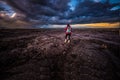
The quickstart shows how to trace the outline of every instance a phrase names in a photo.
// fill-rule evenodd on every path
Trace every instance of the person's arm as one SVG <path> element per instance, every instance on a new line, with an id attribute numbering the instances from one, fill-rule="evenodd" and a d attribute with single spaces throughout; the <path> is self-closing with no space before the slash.
<path id="1" fill-rule="evenodd" d="M 71 29 L 71 34 L 73 30 L 72 31 L 72 26 Z"/>
<path id="2" fill-rule="evenodd" d="M 65 27 L 64 29 L 66 32 L 67 28 L 67 27 Z"/>
<path id="3" fill-rule="evenodd" d="M 71 26 L 71 28 L 71 33 L 73 30 Z"/>
<path id="4" fill-rule="evenodd" d="M 70 25 L 71 33 L 72 31 L 72 27 Z"/>

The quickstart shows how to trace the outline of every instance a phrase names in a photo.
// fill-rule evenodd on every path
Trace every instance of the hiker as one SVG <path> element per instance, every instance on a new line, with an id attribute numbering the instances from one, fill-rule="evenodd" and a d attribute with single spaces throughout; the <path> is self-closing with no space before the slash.
<path id="1" fill-rule="evenodd" d="M 66 33 L 65 37 L 65 41 L 63 42 L 67 43 L 66 42 L 70 43 L 70 39 L 72 31 L 72 29 L 70 25 L 68 23 L 67 26 L 65 29 L 65 33 Z"/>

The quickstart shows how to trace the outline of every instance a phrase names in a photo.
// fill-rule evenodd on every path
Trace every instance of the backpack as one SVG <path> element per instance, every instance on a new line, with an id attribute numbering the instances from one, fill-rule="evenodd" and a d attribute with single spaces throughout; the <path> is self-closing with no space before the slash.
<path id="1" fill-rule="evenodd" d="M 71 31 L 71 28 L 69 26 L 66 31 L 68 33 L 72 32 Z"/>

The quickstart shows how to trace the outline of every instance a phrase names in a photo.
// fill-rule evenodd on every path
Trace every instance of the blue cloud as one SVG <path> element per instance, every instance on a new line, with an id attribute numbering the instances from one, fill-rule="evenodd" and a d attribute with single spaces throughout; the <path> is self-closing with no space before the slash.
<path id="1" fill-rule="evenodd" d="M 11 1 L 11 5 L 27 14 L 31 18 L 39 20 L 42 23 L 46 23 L 46 24 L 50 23 L 57 24 L 64 24 L 69 22 L 70 19 L 71 21 L 71 23 L 82 22 L 86 22 L 103 21 L 109 21 L 113 20 L 116 21 L 119 14 L 119 8 L 118 6 L 120 1 L 118 0 L 26 0 L 26 2 L 21 1 L 23 0 L 5 0 L 8 1 L 10 3 Z M 28 4 L 26 5 L 24 5 L 24 3 Z M 30 2 L 30 6 L 29 4 Z M 29 15 L 28 13 L 29 11 Z"/>
<path id="2" fill-rule="evenodd" d="M 77 0 L 72 0 L 67 4 L 71 7 L 70 8 L 72 11 L 75 10 L 76 6 L 78 2 Z"/>
<path id="3" fill-rule="evenodd" d="M 1 1 L 0 4 L 0 6 L 4 8 L 4 12 L 5 11 L 7 15 L 12 16 L 14 12 L 15 14 L 15 12 L 12 8 L 12 7 L 8 5 L 7 4 L 7 3 Z"/>

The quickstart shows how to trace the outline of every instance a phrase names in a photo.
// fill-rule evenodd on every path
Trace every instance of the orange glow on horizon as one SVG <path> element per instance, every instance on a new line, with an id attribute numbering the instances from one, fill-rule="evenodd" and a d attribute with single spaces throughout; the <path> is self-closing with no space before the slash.
<path id="1" fill-rule="evenodd" d="M 120 27 L 120 23 L 118 22 L 113 23 L 109 23 L 105 22 L 107 23 L 96 23 L 84 24 L 76 24 L 71 26 L 78 28 L 76 27 L 82 27 L 95 28 L 116 28 Z"/>

